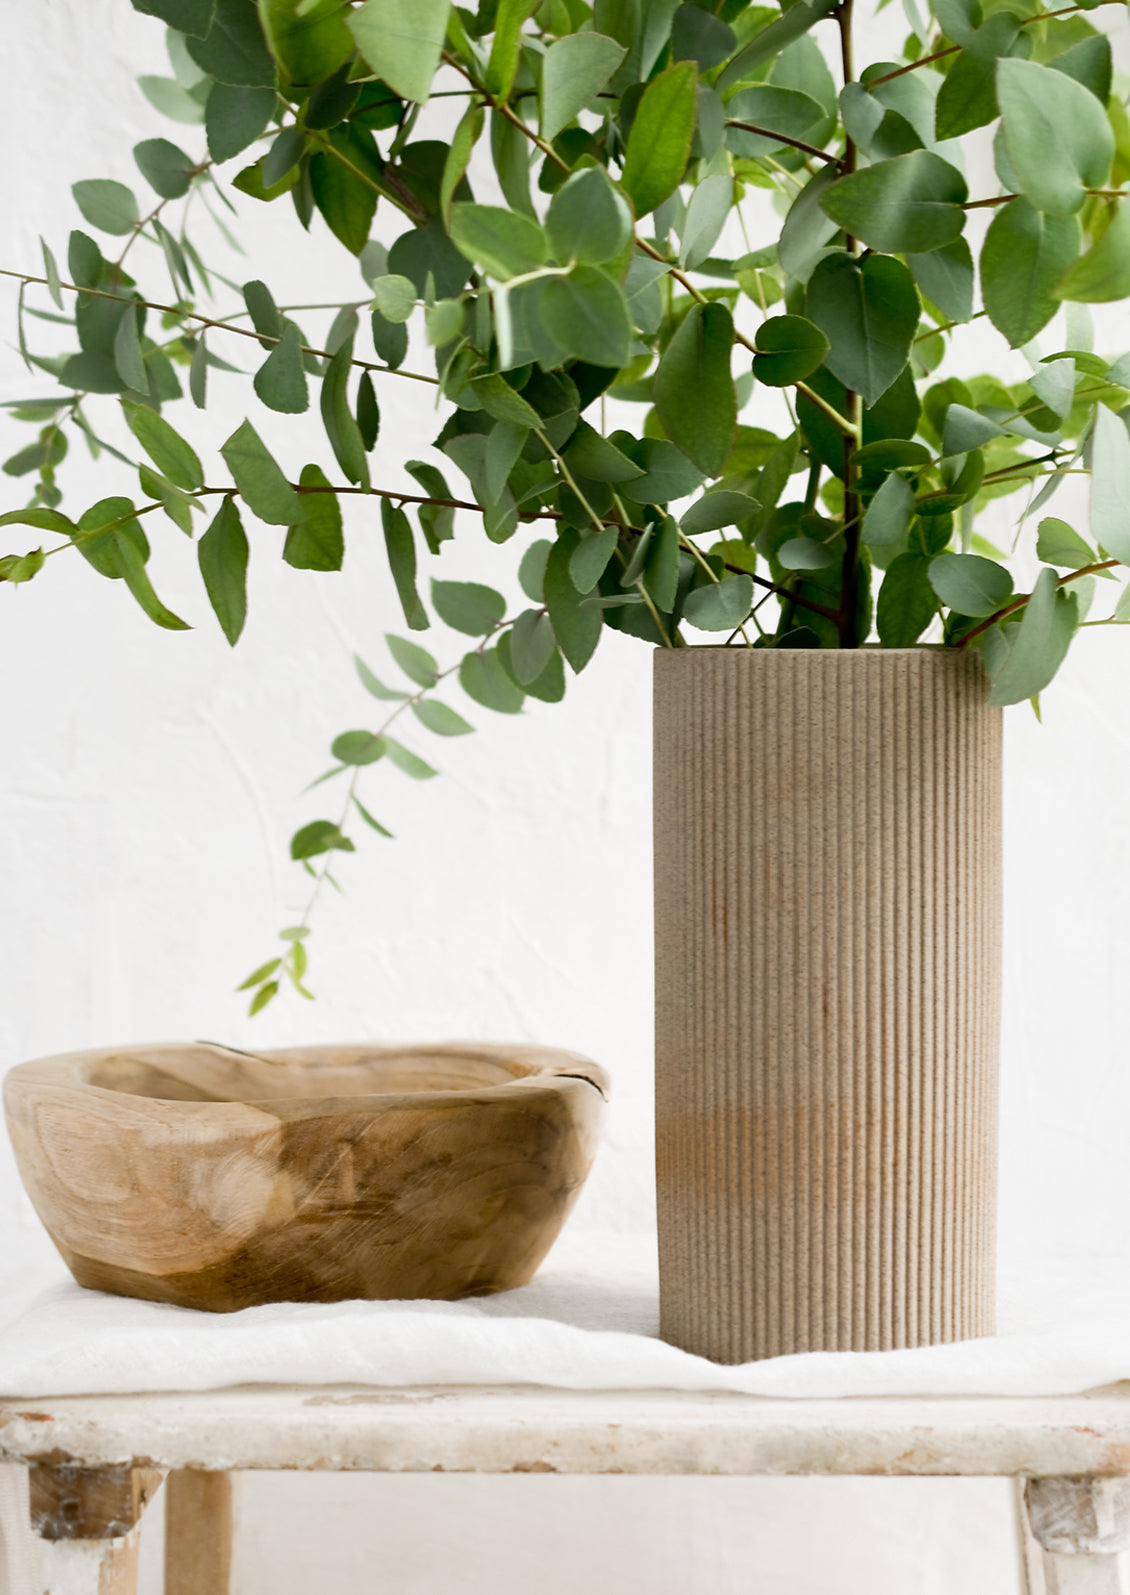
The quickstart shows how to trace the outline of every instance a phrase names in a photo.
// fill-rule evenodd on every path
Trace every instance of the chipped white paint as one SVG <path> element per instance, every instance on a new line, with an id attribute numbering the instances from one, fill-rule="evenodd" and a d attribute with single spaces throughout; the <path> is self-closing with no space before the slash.
<path id="1" fill-rule="evenodd" d="M 137 1560 L 140 1529 L 136 1529 L 128 1538 L 114 1541 L 75 1541 L 41 1542 L 44 1595 L 135 1595 L 137 1578 Z"/>
<path id="2" fill-rule="evenodd" d="M 1044 1572 L 1046 1595 L 1125 1595 L 1125 1586 L 1120 1565 L 1121 1558 L 1117 1554 L 1077 1556 L 1051 1554 L 1046 1556 Z"/>
<path id="3" fill-rule="evenodd" d="M 0 1411 L 0 1460 L 32 1461 L 49 1453 L 90 1466 L 128 1464 L 164 1468 L 404 1472 L 721 1475 L 1095 1475 L 1113 1477 L 1130 1472 L 1130 1384 L 1084 1396 L 1030 1399 L 903 1399 L 780 1401 L 727 1394 L 573 1392 L 531 1388 L 434 1388 L 388 1392 L 340 1387 L 314 1394 L 303 1388 L 245 1388 L 199 1394 L 90 1397 L 7 1403 Z"/>

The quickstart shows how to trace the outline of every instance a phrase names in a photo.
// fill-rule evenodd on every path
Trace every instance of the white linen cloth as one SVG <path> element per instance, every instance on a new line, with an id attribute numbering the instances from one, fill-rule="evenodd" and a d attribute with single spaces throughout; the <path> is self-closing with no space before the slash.
<path id="1" fill-rule="evenodd" d="M 53 1284 L 5 1323 L 0 1289 L 0 1396 L 30 1397 L 174 1390 L 191 1391 L 259 1383 L 315 1385 L 352 1384 L 382 1386 L 531 1384 L 578 1389 L 674 1389 L 741 1392 L 776 1397 L 836 1397 L 890 1395 L 1065 1395 L 1130 1377 L 1130 1277 L 1076 1268 L 1026 1281 L 1026 1291 L 1005 1289 L 998 1337 L 922 1349 L 867 1353 L 812 1353 L 724 1367 L 660 1342 L 654 1237 L 567 1233 L 530 1286 L 465 1302 L 346 1302 L 335 1304 L 274 1304 L 219 1316 L 87 1291 L 70 1282 Z"/>

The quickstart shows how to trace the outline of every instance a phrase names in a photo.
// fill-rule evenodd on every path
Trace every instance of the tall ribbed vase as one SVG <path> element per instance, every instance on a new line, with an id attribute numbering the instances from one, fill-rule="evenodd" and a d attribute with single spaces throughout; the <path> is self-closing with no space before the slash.
<path id="1" fill-rule="evenodd" d="M 655 815 L 657 1161 L 662 1337 L 693 1352 L 728 1363 L 812 1350 L 874 1350 L 926 1345 L 993 1332 L 1000 904 L 1000 711 L 988 708 L 977 656 L 946 649 L 776 651 L 729 648 L 658 649 L 655 656 Z"/>

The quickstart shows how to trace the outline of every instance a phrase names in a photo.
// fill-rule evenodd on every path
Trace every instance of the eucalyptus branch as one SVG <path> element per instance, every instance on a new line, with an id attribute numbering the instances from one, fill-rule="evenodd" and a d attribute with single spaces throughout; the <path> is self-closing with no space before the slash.
<path id="1" fill-rule="evenodd" d="M 771 138 L 778 142 L 795 148 L 816 158 L 839 167 L 844 165 L 843 159 L 831 152 L 768 127 L 742 120 L 726 118 L 725 126 Z"/>
<path id="2" fill-rule="evenodd" d="M 207 329 L 219 330 L 274 346 L 281 342 L 281 337 L 235 326 L 232 322 L 208 317 L 179 305 L 170 305 L 134 296 L 118 294 L 99 289 L 83 287 L 60 280 L 59 287 L 64 290 L 128 305 L 139 306 L 200 324 Z M 436 386 L 440 383 L 437 377 L 390 367 L 382 364 L 354 359 L 349 364 L 358 369 L 395 375 Z M 22 283 L 49 286 L 47 278 L 0 268 L 0 276 L 12 278 Z M 334 358 L 330 352 L 301 344 L 300 352 L 325 360 Z"/>
<path id="3" fill-rule="evenodd" d="M 985 619 L 963 636 L 956 646 L 960 649 L 965 647 L 973 639 L 1012 614 L 1024 609 L 1030 601 L 1032 594 L 1028 593 L 1018 597 Z M 1056 579 L 1057 590 L 1076 580 L 1088 575 L 1099 573 L 1119 566 L 1123 562 L 1114 559 L 1091 563 Z"/>

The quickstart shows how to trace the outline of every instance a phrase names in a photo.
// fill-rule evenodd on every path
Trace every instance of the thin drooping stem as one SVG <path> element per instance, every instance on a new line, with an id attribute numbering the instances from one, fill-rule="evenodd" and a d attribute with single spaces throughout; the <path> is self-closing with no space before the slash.
<path id="1" fill-rule="evenodd" d="M 104 290 L 79 286 L 61 280 L 58 287 L 70 292 L 96 297 L 127 305 L 141 306 L 210 328 L 253 339 L 263 345 L 276 345 L 281 341 L 281 337 L 236 326 L 230 322 L 209 317 L 183 308 L 133 296 L 114 293 Z M 372 362 L 352 360 L 350 365 L 363 370 L 392 374 L 438 386 L 439 378 L 430 375 L 403 370 Z M 0 268 L 0 276 L 12 278 L 22 283 L 50 286 L 47 278 Z M 332 359 L 332 353 L 301 344 L 300 352 L 325 360 Z"/>

